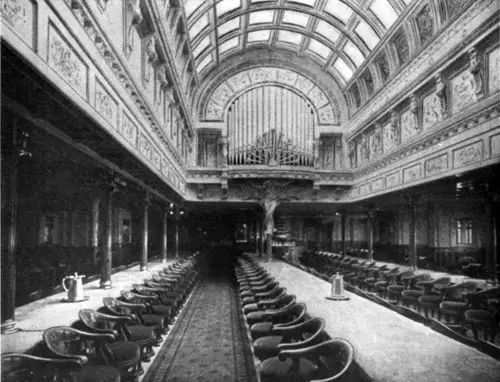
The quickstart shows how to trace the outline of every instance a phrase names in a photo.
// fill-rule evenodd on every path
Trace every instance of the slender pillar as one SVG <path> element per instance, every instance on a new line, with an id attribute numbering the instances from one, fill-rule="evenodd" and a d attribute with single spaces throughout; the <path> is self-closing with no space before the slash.
<path id="1" fill-rule="evenodd" d="M 2 298 L 1 305 L 1 334 L 14 333 L 16 324 L 15 317 L 16 275 L 16 255 L 18 244 L 17 230 L 18 212 L 18 189 L 19 159 L 17 149 L 16 151 L 18 129 L 16 121 L 14 120 L 8 137 L 7 148 L 10 152 L 5 153 L 5 162 L 3 166 L 4 175 L 7 181 L 5 188 L 6 194 L 1 196 L 5 199 L 5 209 L 2 213 L 2 222 L 7 224 L 1 227 L 7 232 L 2 235 L 2 241 L 5 240 L 2 244 L 2 256 L 1 261 L 2 285 L 1 294 Z M 4 129 L 8 122 L 2 123 Z"/>
<path id="2" fill-rule="evenodd" d="M 416 234 L 416 228 L 417 210 L 416 197 L 413 195 L 409 195 L 407 199 L 410 210 L 409 241 L 410 267 L 415 270 L 417 269 L 417 257 Z"/>
<path id="3" fill-rule="evenodd" d="M 263 256 L 265 252 L 264 241 L 264 226 L 263 221 L 261 218 L 260 226 L 260 230 L 259 245 L 260 249 L 259 256 L 261 257 Z"/>
<path id="4" fill-rule="evenodd" d="M 175 259 L 177 259 L 180 257 L 179 254 L 179 218 L 177 215 L 176 219 L 175 234 Z"/>
<path id="5" fill-rule="evenodd" d="M 163 225 L 162 252 L 162 263 L 166 263 L 167 262 L 167 258 L 168 238 L 168 211 L 164 211 L 163 221 Z"/>
<path id="6" fill-rule="evenodd" d="M 372 211 L 367 211 L 366 213 L 367 217 L 367 221 L 368 251 L 368 259 L 369 261 L 373 261 L 373 246 L 374 232 L 373 221 L 374 215 Z"/>
<path id="7" fill-rule="evenodd" d="M 346 213 L 347 212 L 343 211 L 341 213 L 341 231 L 342 251 L 342 255 L 346 255 L 347 248 L 346 235 Z"/>
<path id="8" fill-rule="evenodd" d="M 113 183 L 106 186 L 105 200 L 104 203 L 105 205 L 103 209 L 104 215 L 104 227 L 103 239 L 101 242 L 101 274 L 100 287 L 103 289 L 110 289 L 112 286 L 111 278 L 112 260 L 112 244 L 113 200 L 113 196 L 116 191 L 116 187 Z"/>
<path id="9" fill-rule="evenodd" d="M 255 244 L 256 254 L 259 255 L 260 255 L 259 251 L 260 251 L 259 241 L 260 235 L 260 224 L 259 219 L 256 219 L 255 222 Z"/>
<path id="10" fill-rule="evenodd" d="M 96 193 L 92 200 L 92 214 L 91 240 L 92 252 L 93 262 L 95 266 L 98 264 L 99 240 L 99 216 L 101 198 Z"/>
<path id="11" fill-rule="evenodd" d="M 142 243 L 140 263 L 140 271 L 146 271 L 148 267 L 147 268 L 148 262 L 148 248 L 149 226 L 149 207 L 151 203 L 149 194 L 146 194 L 145 198 L 143 202 L 142 226 Z"/>

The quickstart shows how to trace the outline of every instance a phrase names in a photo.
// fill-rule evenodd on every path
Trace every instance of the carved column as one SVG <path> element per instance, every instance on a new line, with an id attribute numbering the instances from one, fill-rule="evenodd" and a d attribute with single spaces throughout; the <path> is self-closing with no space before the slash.
<path id="1" fill-rule="evenodd" d="M 101 200 L 100 196 L 96 193 L 92 199 L 92 217 L 91 222 L 92 220 L 91 233 L 91 241 L 93 262 L 96 267 L 98 263 L 99 241 L 99 224 L 100 204 Z"/>
<path id="2" fill-rule="evenodd" d="M 4 334 L 13 332 L 16 326 L 15 315 L 16 277 L 16 254 L 18 247 L 18 234 L 17 230 L 18 218 L 18 189 L 19 167 L 19 153 L 17 149 L 18 139 L 18 123 L 17 119 L 3 121 L 2 126 L 5 129 L 7 124 L 11 123 L 6 139 L 2 143 L 2 149 L 5 150 L 1 159 L 6 161 L 2 165 L 3 174 L 2 180 L 6 179 L 7 183 L 2 190 L 6 192 L 2 197 L 3 201 L 2 210 L 2 244 L 1 269 L 2 279 L 1 298 L 1 333 Z M 9 117 L 4 115 L 5 120 Z"/>
<path id="3" fill-rule="evenodd" d="M 417 270 L 417 246 L 416 242 L 417 228 L 417 199 L 416 195 L 411 194 L 406 197 L 410 213 L 409 232 L 409 254 L 410 256 L 409 265 L 412 269 Z"/>
<path id="4" fill-rule="evenodd" d="M 149 225 L 149 207 L 151 203 L 150 196 L 148 192 L 144 199 L 143 203 L 142 226 L 142 243 L 140 263 L 140 271 L 147 271 L 148 259 L 148 247 Z"/>
<path id="5" fill-rule="evenodd" d="M 113 205 L 113 197 L 117 190 L 115 182 L 112 182 L 106 185 L 105 196 L 103 199 L 104 209 L 103 207 L 104 217 L 104 225 L 103 240 L 101 240 L 101 274 L 100 287 L 104 289 L 110 289 L 112 286 L 111 278 L 112 260 L 112 239 Z"/>
<path id="6" fill-rule="evenodd" d="M 163 222 L 162 243 L 162 263 L 166 263 L 167 261 L 168 238 L 168 211 L 165 211 L 163 217 Z"/>

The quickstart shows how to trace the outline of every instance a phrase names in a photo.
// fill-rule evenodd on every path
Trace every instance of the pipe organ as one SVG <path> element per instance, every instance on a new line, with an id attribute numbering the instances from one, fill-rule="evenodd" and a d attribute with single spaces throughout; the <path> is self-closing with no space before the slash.
<path id="1" fill-rule="evenodd" d="M 313 109 L 307 100 L 287 88 L 271 85 L 265 85 L 251 90 L 239 96 L 229 107 L 227 122 L 228 152 L 228 165 L 266 165 L 270 166 L 287 165 L 313 167 L 313 146 L 315 123 L 315 117 Z"/>

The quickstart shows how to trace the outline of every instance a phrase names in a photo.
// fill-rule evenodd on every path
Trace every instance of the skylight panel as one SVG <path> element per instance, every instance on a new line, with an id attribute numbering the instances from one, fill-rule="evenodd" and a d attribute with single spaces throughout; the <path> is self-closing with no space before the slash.
<path id="1" fill-rule="evenodd" d="M 362 21 L 356 26 L 355 31 L 365 43 L 371 51 L 375 46 L 376 46 L 380 39 L 376 33 L 366 22 Z"/>
<path id="2" fill-rule="evenodd" d="M 199 54 L 203 52 L 210 44 L 210 40 L 209 36 L 206 36 L 199 44 L 194 47 L 193 51 L 193 55 L 195 58 L 199 56 Z"/>
<path id="3" fill-rule="evenodd" d="M 185 0 L 183 1 L 185 13 L 187 18 L 189 18 L 196 10 L 200 5 L 204 3 L 204 0 Z"/>
<path id="4" fill-rule="evenodd" d="M 295 3 L 299 3 L 307 6 L 314 7 L 316 0 L 288 0 L 287 2 Z"/>
<path id="5" fill-rule="evenodd" d="M 206 13 L 204 15 L 189 28 L 189 36 L 192 42 L 196 37 L 208 24 L 208 17 Z"/>
<path id="6" fill-rule="evenodd" d="M 335 27 L 327 22 L 320 20 L 317 25 L 316 30 L 316 32 L 332 42 L 333 43 L 335 43 L 340 36 L 341 32 Z"/>
<path id="7" fill-rule="evenodd" d="M 348 41 L 345 45 L 343 50 L 355 64 L 355 65 L 359 67 L 363 62 L 365 58 L 364 56 L 357 46 L 355 45 L 350 41 Z"/>
<path id="8" fill-rule="evenodd" d="M 253 31 L 248 33 L 247 38 L 247 42 L 250 43 L 266 41 L 269 41 L 270 35 L 270 30 L 261 30 L 257 31 Z"/>
<path id="9" fill-rule="evenodd" d="M 253 3 L 257 3 L 261 2 L 270 1 L 268 0 L 254 0 L 250 1 Z"/>
<path id="10" fill-rule="evenodd" d="M 370 6 L 370 8 L 377 17 L 384 25 L 386 28 L 390 28 L 391 25 L 397 20 L 398 16 L 395 10 L 390 3 L 386 0 L 374 0 Z"/>
<path id="11" fill-rule="evenodd" d="M 241 0 L 223 0 L 219 2 L 218 2 L 216 6 L 216 8 L 217 16 L 220 17 L 229 12 L 240 7 L 241 5 Z"/>
<path id="12" fill-rule="evenodd" d="M 313 51 L 311 52 L 315 53 L 324 59 L 327 59 L 331 52 L 331 49 L 329 48 L 325 45 L 317 40 L 311 39 L 309 45 L 308 50 Z"/>
<path id="13" fill-rule="evenodd" d="M 200 73 L 207 67 L 211 64 L 213 60 L 211 55 L 209 55 L 203 59 L 197 66 L 196 68 L 198 73 Z"/>
<path id="14" fill-rule="evenodd" d="M 219 55 L 221 55 L 226 52 L 238 46 L 239 44 L 239 37 L 234 37 L 223 43 L 219 46 Z"/>
<path id="15" fill-rule="evenodd" d="M 345 24 L 347 23 L 350 18 L 353 14 L 353 10 L 348 6 L 344 3 L 338 0 L 327 0 L 324 10 L 333 16 L 340 20 Z"/>
<path id="16" fill-rule="evenodd" d="M 299 33 L 282 30 L 279 32 L 278 39 L 279 41 L 284 42 L 290 43 L 295 45 L 299 45 L 301 41 L 303 36 Z"/>
<path id="17" fill-rule="evenodd" d="M 308 21 L 310 17 L 309 15 L 304 13 L 292 11 L 285 11 L 283 15 L 283 22 L 291 24 L 305 28 L 307 25 Z"/>
<path id="18" fill-rule="evenodd" d="M 250 25 L 262 23 L 272 23 L 274 19 L 275 10 L 274 12 L 274 10 L 268 11 L 270 10 L 264 10 L 262 11 L 250 12 L 249 23 Z"/>
<path id="19" fill-rule="evenodd" d="M 218 33 L 219 37 L 229 32 L 239 28 L 240 24 L 240 18 L 236 17 L 222 24 L 218 27 Z"/>
<path id="20" fill-rule="evenodd" d="M 352 77 L 353 73 L 353 72 L 350 67 L 346 64 L 344 60 L 339 57 L 340 58 L 337 58 L 333 66 L 337 71 L 341 74 L 345 81 L 347 81 Z"/>

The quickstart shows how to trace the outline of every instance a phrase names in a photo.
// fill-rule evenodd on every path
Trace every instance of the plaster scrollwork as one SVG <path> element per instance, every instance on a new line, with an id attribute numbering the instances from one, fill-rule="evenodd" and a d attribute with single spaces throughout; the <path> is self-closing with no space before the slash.
<path id="1" fill-rule="evenodd" d="M 469 57 L 469 63 L 470 71 L 473 76 L 474 80 L 476 99 L 481 99 L 483 95 L 483 77 L 481 61 L 477 53 L 477 49 L 474 47 L 468 51 Z"/>

